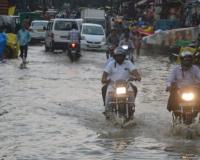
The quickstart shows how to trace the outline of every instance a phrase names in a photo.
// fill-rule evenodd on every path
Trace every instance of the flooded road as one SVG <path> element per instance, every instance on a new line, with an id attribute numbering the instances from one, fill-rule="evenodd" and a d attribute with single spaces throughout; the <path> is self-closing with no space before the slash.
<path id="1" fill-rule="evenodd" d="M 101 83 L 100 83 L 103 67 L 106 59 L 104 53 L 98 52 L 84 52 L 79 62 L 71 64 L 65 53 L 44 53 L 44 46 L 31 46 L 29 50 L 29 61 L 27 69 L 19 69 L 20 60 L 10 60 L 4 64 L 0 64 L 0 151 L 0 160 L 101 160 L 131 160 L 135 159 L 150 160 L 187 160 L 192 159 L 196 160 L 200 159 L 200 142 L 199 137 L 189 140 L 184 137 L 172 135 L 170 130 L 171 122 L 171 114 L 166 110 L 166 106 L 168 95 L 165 91 L 165 80 L 171 66 L 168 61 L 168 58 L 161 55 L 143 55 L 137 60 L 136 64 L 142 76 L 142 82 L 136 82 L 139 92 L 136 102 L 136 111 L 135 116 L 137 125 L 131 128 L 122 129 L 111 125 L 105 120 L 102 114 L 104 110 L 101 95 Z"/>

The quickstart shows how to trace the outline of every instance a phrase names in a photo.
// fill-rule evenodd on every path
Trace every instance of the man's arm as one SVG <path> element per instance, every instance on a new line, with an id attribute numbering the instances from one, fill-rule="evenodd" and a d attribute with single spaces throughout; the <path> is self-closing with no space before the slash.
<path id="1" fill-rule="evenodd" d="M 167 80 L 167 86 L 166 91 L 170 91 L 171 89 L 171 85 L 174 81 L 175 83 L 176 77 L 176 68 L 174 68 L 170 74 Z"/>
<path id="2" fill-rule="evenodd" d="M 108 78 L 108 73 L 104 71 L 103 73 L 101 82 L 104 84 L 108 84 L 112 81 L 109 79 Z"/>
<path id="3" fill-rule="evenodd" d="M 138 69 L 135 69 L 130 72 L 131 78 L 131 80 L 136 80 L 141 81 L 141 77 L 137 70 Z"/>

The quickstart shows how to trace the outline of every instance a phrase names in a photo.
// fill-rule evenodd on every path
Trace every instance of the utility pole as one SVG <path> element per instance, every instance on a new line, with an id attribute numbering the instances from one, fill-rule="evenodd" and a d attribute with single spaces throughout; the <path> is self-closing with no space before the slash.
<path id="1" fill-rule="evenodd" d="M 46 0 L 43 0 L 42 3 L 43 14 L 45 14 L 46 10 Z"/>

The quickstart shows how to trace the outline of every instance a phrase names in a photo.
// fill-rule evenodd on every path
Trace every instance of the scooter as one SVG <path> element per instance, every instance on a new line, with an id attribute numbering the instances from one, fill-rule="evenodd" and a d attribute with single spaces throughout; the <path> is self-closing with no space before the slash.
<path id="1" fill-rule="evenodd" d="M 71 42 L 69 45 L 68 53 L 69 59 L 70 57 L 71 62 L 77 61 L 80 57 L 81 56 L 80 53 L 79 44 L 76 42 Z"/>
<path id="2" fill-rule="evenodd" d="M 126 54 L 126 59 L 130 60 L 133 64 L 134 63 L 133 50 L 133 48 L 131 48 L 127 45 L 122 45 L 122 48 L 125 50 Z"/>

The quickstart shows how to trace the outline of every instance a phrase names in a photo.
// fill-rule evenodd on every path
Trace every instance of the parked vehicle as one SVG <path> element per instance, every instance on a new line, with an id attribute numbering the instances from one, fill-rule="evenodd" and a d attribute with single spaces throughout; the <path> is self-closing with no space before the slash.
<path id="1" fill-rule="evenodd" d="M 97 24 L 85 23 L 82 24 L 81 37 L 81 48 L 83 49 L 87 49 L 92 50 L 90 49 L 94 50 L 92 49 L 99 50 L 106 50 L 106 37 L 105 32 L 102 26 Z"/>
<path id="2" fill-rule="evenodd" d="M 31 37 L 31 41 L 34 41 L 39 42 L 44 40 L 45 38 L 45 30 L 43 30 L 47 27 L 48 21 L 40 20 L 35 20 L 31 22 L 31 25 L 29 29 Z"/>
<path id="3" fill-rule="evenodd" d="M 54 19 L 52 21 L 51 19 L 48 23 L 45 36 L 45 50 L 48 51 L 48 50 L 55 51 L 53 50 L 58 49 L 67 50 L 69 45 L 70 40 L 69 39 L 69 32 L 72 28 L 72 24 L 76 24 L 79 31 L 80 31 L 81 26 L 77 19 Z"/>

